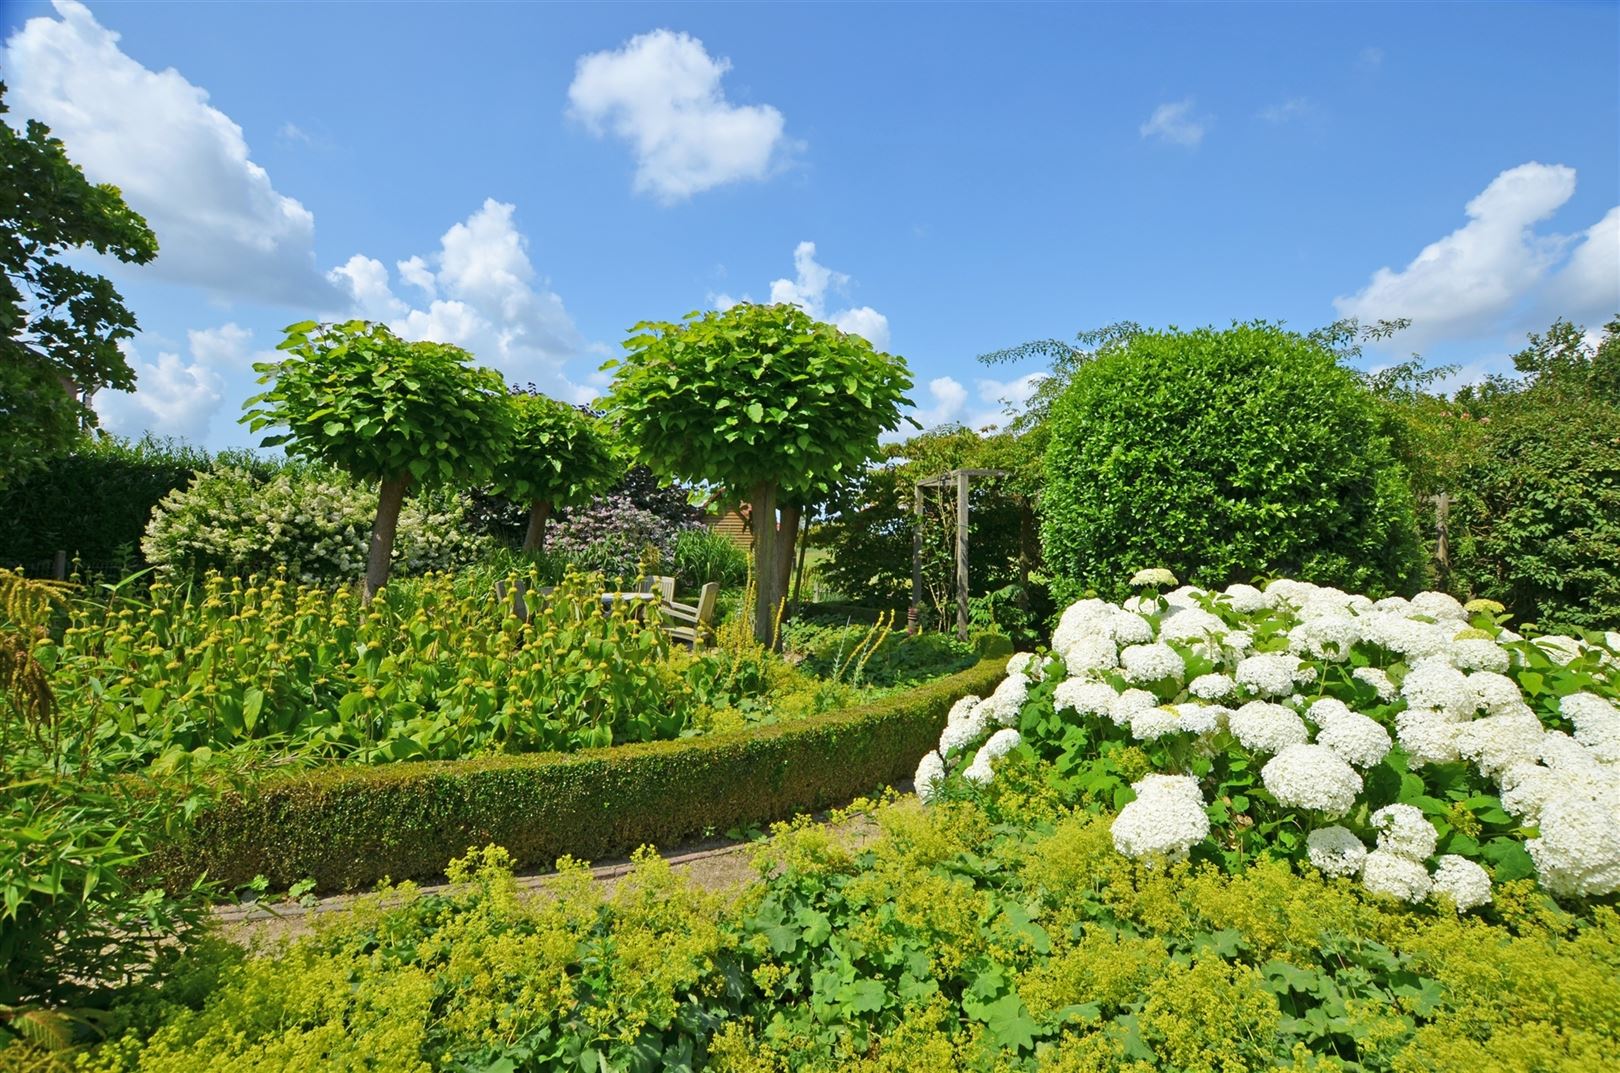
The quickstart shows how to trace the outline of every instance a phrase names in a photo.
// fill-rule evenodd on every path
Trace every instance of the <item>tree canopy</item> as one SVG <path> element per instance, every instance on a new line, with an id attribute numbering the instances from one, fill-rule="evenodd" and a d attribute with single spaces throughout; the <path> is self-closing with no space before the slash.
<path id="1" fill-rule="evenodd" d="M 545 521 L 551 510 L 585 503 L 622 476 L 622 467 L 612 448 L 612 442 L 603 423 L 579 409 L 543 395 L 516 392 L 508 399 L 513 412 L 513 429 L 509 452 L 495 475 L 495 488 L 503 495 L 531 506 L 529 530 L 524 542 L 525 551 L 542 547 Z"/>
<path id="2" fill-rule="evenodd" d="M 145 264 L 157 255 L 157 240 L 143 218 L 127 206 L 115 186 L 90 183 L 44 124 L 30 120 L 21 132 L 0 118 L 0 484 L 68 450 L 97 417 L 79 398 L 101 389 L 133 390 L 136 378 L 118 344 L 134 335 L 138 323 L 108 278 L 63 264 L 63 253 L 88 248 L 126 263 Z M 0 83 L 0 115 L 5 114 L 4 85 Z"/>
<path id="3" fill-rule="evenodd" d="M 254 364 L 267 390 L 246 400 L 244 420 L 254 431 L 279 426 L 288 431 L 266 437 L 262 446 L 286 445 L 288 454 L 332 464 L 360 479 L 380 482 L 379 513 L 373 531 L 366 578 L 368 594 L 385 584 L 400 505 L 409 486 L 490 480 L 510 449 L 513 416 L 502 377 L 494 371 L 470 365 L 471 355 L 456 346 L 434 342 L 401 340 L 382 324 L 357 320 L 334 324 L 301 323 L 289 326 L 278 348 L 289 356 L 280 361 Z"/>
<path id="4" fill-rule="evenodd" d="M 911 379 L 903 360 L 876 350 L 867 340 L 815 320 L 795 306 L 742 304 L 727 310 L 691 314 L 680 323 L 651 321 L 638 324 L 625 344 L 629 356 L 603 367 L 616 367 L 608 413 L 647 464 L 665 476 L 717 483 L 749 499 L 754 519 L 757 575 L 756 636 L 768 638 L 779 592 L 775 520 L 778 495 L 803 496 L 832 485 L 878 454 L 880 434 L 898 427 Z"/>

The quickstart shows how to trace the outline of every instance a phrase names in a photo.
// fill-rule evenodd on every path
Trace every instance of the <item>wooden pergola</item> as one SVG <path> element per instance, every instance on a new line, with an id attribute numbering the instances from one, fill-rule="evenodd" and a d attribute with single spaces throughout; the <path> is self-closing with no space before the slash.
<path id="1" fill-rule="evenodd" d="M 954 533 L 955 555 L 955 579 L 957 614 L 957 631 L 959 638 L 966 640 L 968 635 L 969 551 L 969 486 L 974 478 L 1007 476 L 1009 471 L 995 469 L 956 469 L 916 481 L 914 492 L 914 512 L 916 516 L 913 532 L 912 579 L 912 597 L 908 617 L 908 631 L 917 633 L 923 594 L 922 559 L 922 521 L 925 504 L 925 489 L 944 489 L 954 486 L 956 493 L 956 507 Z"/>

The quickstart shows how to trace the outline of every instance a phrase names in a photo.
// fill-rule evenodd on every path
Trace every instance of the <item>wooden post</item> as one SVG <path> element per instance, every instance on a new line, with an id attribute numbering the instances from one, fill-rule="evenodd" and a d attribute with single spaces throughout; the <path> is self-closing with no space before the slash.
<path id="1" fill-rule="evenodd" d="M 53 556 L 52 575 L 53 579 L 59 581 L 65 581 L 67 576 L 67 554 L 65 550 L 57 550 Z"/>
<path id="2" fill-rule="evenodd" d="M 918 484 L 914 490 L 914 514 L 912 548 L 912 594 L 910 606 L 908 610 L 908 633 L 914 635 L 920 632 L 920 609 L 923 595 L 922 550 L 924 506 L 924 494 L 922 486 Z"/>
<path id="3" fill-rule="evenodd" d="M 956 511 L 956 571 L 957 631 L 959 638 L 965 641 L 968 636 L 968 599 L 969 587 L 968 564 L 969 532 L 969 475 L 964 471 L 958 471 L 956 475 L 957 496 Z"/>
<path id="4" fill-rule="evenodd" d="M 1436 557 L 1440 566 L 1442 579 L 1449 578 L 1451 569 L 1449 554 L 1449 537 L 1448 528 L 1450 499 L 1449 494 L 1443 492 L 1433 497 L 1436 514 Z"/>

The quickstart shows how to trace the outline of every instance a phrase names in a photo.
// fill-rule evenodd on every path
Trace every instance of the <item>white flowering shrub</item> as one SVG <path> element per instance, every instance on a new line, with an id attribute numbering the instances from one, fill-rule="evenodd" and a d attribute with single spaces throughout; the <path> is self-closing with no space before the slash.
<path id="1" fill-rule="evenodd" d="M 951 711 L 937 751 L 924 758 L 916 784 L 927 801 L 983 792 L 1004 765 L 1015 762 L 1074 806 L 1116 812 L 1114 846 L 1130 858 L 1207 859 L 1234 870 L 1257 855 L 1286 856 L 1333 876 L 1355 877 L 1368 891 L 1409 902 L 1436 899 L 1465 912 L 1490 903 L 1493 883 L 1532 877 L 1561 899 L 1612 899 L 1620 890 L 1620 633 L 1523 637 L 1507 628 L 1501 606 L 1483 600 L 1465 606 L 1441 592 L 1376 600 L 1288 579 L 1212 592 L 1174 584 L 1163 570 L 1133 578 L 1143 594 L 1118 604 L 1086 598 L 1064 610 L 1047 651 L 1018 658 L 990 698 L 966 698 Z"/>
<path id="2" fill-rule="evenodd" d="M 309 584 L 349 581 L 363 574 L 370 531 L 377 511 L 376 493 L 337 471 L 318 467 L 289 467 L 266 479 L 239 468 L 225 467 L 199 472 L 187 488 L 172 492 L 157 503 L 141 544 L 147 561 L 168 571 L 201 574 L 211 569 L 242 576 L 285 568 L 290 578 Z M 405 574 L 451 569 L 476 561 L 487 549 L 487 539 L 470 534 L 460 497 L 441 492 L 407 497 L 401 512 L 393 555 L 394 571 Z"/>

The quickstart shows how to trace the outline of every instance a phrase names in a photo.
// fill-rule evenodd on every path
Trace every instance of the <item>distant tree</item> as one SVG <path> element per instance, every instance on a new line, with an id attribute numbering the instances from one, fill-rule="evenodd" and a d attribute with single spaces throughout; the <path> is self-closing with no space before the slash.
<path id="1" fill-rule="evenodd" d="M 525 552 L 543 549 L 546 523 L 554 508 L 584 504 L 610 486 L 622 474 L 604 425 L 581 410 L 540 394 L 516 393 L 510 396 L 514 427 L 510 451 L 495 475 L 495 486 L 500 493 L 529 506 L 529 519 L 522 547 Z"/>
<path id="2" fill-rule="evenodd" d="M 383 325 L 358 320 L 335 324 L 300 323 L 288 327 L 279 349 L 289 354 L 283 361 L 254 364 L 268 390 L 247 400 L 243 420 L 255 431 L 272 426 L 289 430 L 265 439 L 262 446 L 285 445 L 289 454 L 328 463 L 362 480 L 379 483 L 379 505 L 368 548 L 364 595 L 369 600 L 387 581 L 401 504 L 412 485 L 465 484 L 489 480 L 509 451 L 514 417 L 501 376 L 492 370 L 470 366 L 470 354 L 446 343 L 402 341 Z"/>
<path id="3" fill-rule="evenodd" d="M 68 450 L 97 419 L 81 398 L 99 389 L 133 390 L 135 377 L 118 344 L 135 333 L 137 322 L 108 278 L 63 264 L 60 257 L 69 250 L 87 248 L 127 263 L 146 264 L 157 255 L 157 241 L 144 219 L 127 206 L 115 186 L 91 184 L 44 124 L 30 120 L 21 133 L 0 118 L 0 486 Z M 0 115 L 5 114 L 4 85 L 0 83 Z"/>
<path id="4" fill-rule="evenodd" d="M 899 426 L 911 379 L 903 360 L 875 350 L 866 339 L 814 320 L 795 306 L 742 304 L 725 311 L 689 315 L 683 323 L 642 322 L 625 345 L 630 355 L 617 365 L 608 412 L 645 462 L 663 475 L 717 483 L 747 498 L 750 504 L 756 556 L 755 636 L 769 642 L 786 572 L 780 557 L 791 558 L 793 533 L 786 525 L 786 541 L 777 541 L 776 516 L 785 495 L 790 503 L 832 485 L 878 454 L 878 435 Z"/>

